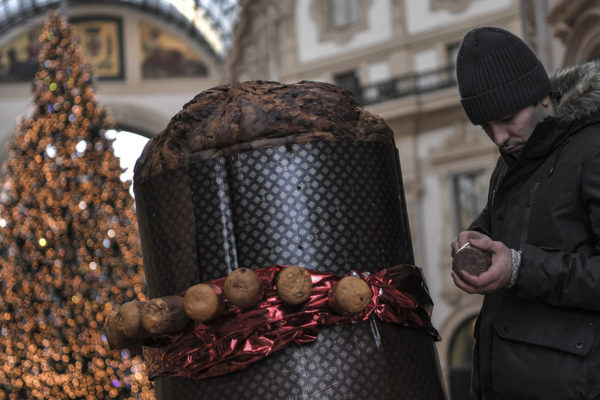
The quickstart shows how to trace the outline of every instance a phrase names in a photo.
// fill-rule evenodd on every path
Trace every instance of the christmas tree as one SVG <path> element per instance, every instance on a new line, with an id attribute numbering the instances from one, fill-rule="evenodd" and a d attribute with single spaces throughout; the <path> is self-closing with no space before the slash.
<path id="1" fill-rule="evenodd" d="M 96 103 L 91 70 L 84 63 L 71 29 L 58 13 L 50 13 L 40 37 L 43 46 L 40 56 L 40 68 L 34 80 L 33 91 L 34 108 L 29 118 L 19 122 L 9 147 L 9 158 L 4 164 L 0 190 L 0 399 L 63 399 L 153 398 L 153 393 L 141 359 L 127 351 L 110 350 L 102 330 L 105 318 L 114 312 L 115 305 L 132 300 L 144 300 L 141 253 L 132 199 L 128 192 L 129 184 L 120 181 L 121 167 L 104 132 L 110 125 L 108 114 Z"/>

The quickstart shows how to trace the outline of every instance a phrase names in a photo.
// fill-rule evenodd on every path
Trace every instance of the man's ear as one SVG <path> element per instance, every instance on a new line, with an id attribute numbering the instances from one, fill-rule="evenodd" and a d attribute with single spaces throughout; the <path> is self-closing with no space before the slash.
<path id="1" fill-rule="evenodd" d="M 541 99 L 538 103 L 543 109 L 546 115 L 549 116 L 555 115 L 556 109 L 556 105 L 550 95 L 548 95 Z"/>
<path id="2" fill-rule="evenodd" d="M 544 107 L 544 108 L 548 108 L 546 107 L 550 106 L 551 102 L 550 96 L 548 95 L 541 99 L 538 103 Z"/>

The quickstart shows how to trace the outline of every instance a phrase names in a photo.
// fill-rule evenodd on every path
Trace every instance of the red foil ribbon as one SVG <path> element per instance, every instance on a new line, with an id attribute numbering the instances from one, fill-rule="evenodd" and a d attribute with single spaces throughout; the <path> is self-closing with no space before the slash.
<path id="1" fill-rule="evenodd" d="M 299 345 L 317 340 L 319 328 L 329 325 L 346 325 L 365 321 L 374 314 L 383 321 L 421 330 L 432 336 L 436 340 L 440 339 L 438 333 L 431 324 L 430 318 L 433 305 L 419 267 L 409 265 L 401 265 L 382 270 L 373 274 L 351 273 L 362 278 L 370 285 L 372 292 L 371 300 L 363 312 L 350 316 L 345 316 L 334 313 L 329 306 L 333 286 L 342 276 L 315 270 L 307 269 L 311 275 L 313 286 L 310 298 L 304 303 L 297 305 L 286 305 L 278 296 L 275 283 L 278 272 L 287 266 L 276 265 L 254 270 L 263 284 L 265 292 L 262 302 L 250 310 L 243 310 L 224 299 L 223 312 L 218 318 L 205 322 L 192 322 L 183 331 L 153 339 L 153 343 L 145 343 L 143 350 L 144 358 L 150 379 L 163 375 L 179 376 L 200 379 L 221 375 L 242 369 L 293 343 Z M 208 282 L 221 291 L 226 277 Z"/>

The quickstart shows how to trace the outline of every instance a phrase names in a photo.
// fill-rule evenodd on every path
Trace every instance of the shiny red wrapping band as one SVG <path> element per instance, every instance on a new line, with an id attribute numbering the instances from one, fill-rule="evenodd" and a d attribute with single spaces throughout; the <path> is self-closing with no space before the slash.
<path id="1" fill-rule="evenodd" d="M 329 306 L 334 285 L 342 276 L 315 270 L 307 269 L 311 275 L 313 286 L 310 298 L 303 304 L 291 306 L 282 302 L 277 293 L 275 283 L 278 272 L 287 266 L 277 265 L 254 270 L 263 284 L 265 291 L 263 301 L 250 310 L 243 310 L 224 300 L 223 314 L 211 321 L 190 323 L 183 331 L 164 336 L 144 345 L 143 352 L 150 379 L 163 375 L 179 376 L 198 379 L 221 375 L 241 369 L 293 343 L 299 345 L 316 341 L 320 327 L 336 324 L 345 325 L 366 321 L 373 313 L 383 321 L 421 330 L 439 341 L 439 335 L 430 321 L 433 304 L 426 287 L 420 268 L 410 265 L 401 265 L 382 270 L 373 274 L 351 273 L 364 279 L 370 285 L 373 295 L 364 312 L 350 316 L 344 316 L 334 313 Z M 216 290 L 222 290 L 226 277 L 207 282 L 213 284 Z"/>

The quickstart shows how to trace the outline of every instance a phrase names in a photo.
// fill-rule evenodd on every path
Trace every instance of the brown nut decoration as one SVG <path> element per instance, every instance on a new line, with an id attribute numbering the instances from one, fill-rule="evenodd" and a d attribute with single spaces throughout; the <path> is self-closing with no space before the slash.
<path id="1" fill-rule="evenodd" d="M 213 287 L 209 284 L 200 283 L 190 287 L 186 291 L 184 297 L 184 308 L 188 317 L 196 321 L 207 321 L 215 317 L 219 313 L 221 302 L 219 296 L 215 291 Z"/>
<path id="2" fill-rule="evenodd" d="M 336 283 L 333 289 L 334 291 L 334 300 L 332 307 L 335 312 L 345 315 L 351 315 L 359 313 L 363 311 L 371 300 L 372 292 L 368 284 L 362 279 L 355 276 L 346 276 Z"/>
<path id="3" fill-rule="evenodd" d="M 147 338 L 152 335 L 142 326 L 141 319 L 142 310 L 146 302 L 138 301 L 131 301 L 121 305 L 115 317 L 115 327 L 126 336 L 130 338 Z"/>
<path id="4" fill-rule="evenodd" d="M 261 299 L 263 295 L 263 288 L 262 283 L 254 271 L 248 268 L 238 268 L 229 275 L 225 281 L 223 290 L 226 298 L 233 304 L 242 308 L 250 308 L 257 304 Z"/>
<path id="5" fill-rule="evenodd" d="M 491 263 L 491 256 L 488 252 L 467 244 L 459 249 L 453 257 L 452 266 L 453 271 L 458 272 L 462 270 L 477 276 L 486 271 L 489 267 Z"/>
<path id="6" fill-rule="evenodd" d="M 283 302 L 287 304 L 296 305 L 305 302 L 310 297 L 312 289 L 312 281 L 310 273 L 304 268 L 297 266 L 290 266 L 282 269 L 277 278 L 276 285 L 279 296 Z"/>
<path id="7" fill-rule="evenodd" d="M 126 348 L 135 349 L 141 345 L 141 340 L 132 338 L 126 336 L 117 328 L 116 323 L 116 315 L 110 315 L 105 319 L 104 328 L 104 332 L 106 336 L 107 342 L 110 348 L 115 349 L 121 349 Z"/>
<path id="8" fill-rule="evenodd" d="M 179 296 L 174 295 L 172 296 L 166 296 L 152 299 L 145 304 L 142 310 L 142 324 L 150 333 L 154 335 L 174 332 L 183 329 L 190 321 L 186 314 L 184 309 L 183 298 Z"/>

